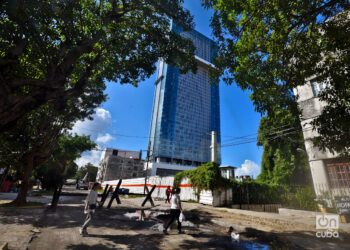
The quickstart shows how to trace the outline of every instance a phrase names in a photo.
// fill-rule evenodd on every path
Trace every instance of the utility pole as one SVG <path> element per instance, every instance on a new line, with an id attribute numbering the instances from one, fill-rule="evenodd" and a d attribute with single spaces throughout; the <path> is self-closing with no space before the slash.
<path id="1" fill-rule="evenodd" d="M 144 192 L 144 196 L 146 192 L 146 188 L 148 176 L 148 166 L 150 154 L 149 152 L 150 152 L 148 148 L 146 158 L 146 172 L 145 170 L 146 174 L 145 179 Z"/>
<path id="2" fill-rule="evenodd" d="M 211 147 L 210 145 L 211 151 L 211 161 L 218 163 L 217 162 L 217 136 L 216 131 L 212 131 L 211 134 Z"/>

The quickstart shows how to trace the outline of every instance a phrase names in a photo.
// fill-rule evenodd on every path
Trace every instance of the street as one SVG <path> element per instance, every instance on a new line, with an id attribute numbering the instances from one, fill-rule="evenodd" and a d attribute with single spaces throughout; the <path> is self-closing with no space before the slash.
<path id="1" fill-rule="evenodd" d="M 296 220 L 285 218 L 274 219 L 274 214 L 245 211 L 238 212 L 234 209 L 216 208 L 195 203 L 183 202 L 184 212 L 187 220 L 183 224 L 184 234 L 179 235 L 176 230 L 170 230 L 168 235 L 162 234 L 163 224 L 168 218 L 169 206 L 162 201 L 155 201 L 155 207 L 151 208 L 149 203 L 142 207 L 143 197 L 134 198 L 122 197 L 120 206 L 114 200 L 111 209 L 107 209 L 108 199 L 102 209 L 97 210 L 88 231 L 89 235 L 83 238 L 79 233 L 79 228 L 84 221 L 83 206 L 84 196 L 76 195 L 82 192 L 66 186 L 64 192 L 76 194 L 61 197 L 56 213 L 48 212 L 44 209 L 0 209 L 0 243 L 8 242 L 10 249 L 158 249 L 293 249 L 348 249 L 350 245 L 349 234 L 344 232 L 340 232 L 341 239 L 325 240 L 316 238 L 314 233 L 315 228 L 310 225 L 303 224 L 302 220 Z M 239 234 L 239 240 L 233 240 L 228 230 L 231 225 L 234 233 Z M 0 198 L 5 199 L 2 192 Z M 45 201 L 49 203 L 49 196 Z M 173 229 L 177 228 L 174 223 Z"/>

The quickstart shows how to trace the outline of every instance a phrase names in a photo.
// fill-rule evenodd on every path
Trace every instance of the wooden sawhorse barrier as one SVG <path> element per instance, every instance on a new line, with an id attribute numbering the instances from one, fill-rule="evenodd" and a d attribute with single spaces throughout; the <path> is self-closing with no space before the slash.
<path id="1" fill-rule="evenodd" d="M 149 191 L 147 185 L 145 185 L 145 189 L 147 193 L 147 195 L 141 206 L 143 207 L 146 203 L 149 200 L 153 208 L 155 205 L 151 196 L 156 187 L 156 185 L 153 185 L 152 189 L 150 190 L 152 191 Z"/>
<path id="2" fill-rule="evenodd" d="M 116 199 L 117 203 L 120 204 L 121 204 L 121 202 L 119 198 L 118 192 L 121 184 L 122 183 L 122 179 L 120 179 L 117 185 L 109 202 L 107 206 L 108 210 L 110 208 L 114 199 Z M 99 208 L 102 208 L 110 192 L 112 191 L 113 187 L 108 184 L 106 184 L 104 191 L 102 195 L 101 200 L 99 204 Z"/>

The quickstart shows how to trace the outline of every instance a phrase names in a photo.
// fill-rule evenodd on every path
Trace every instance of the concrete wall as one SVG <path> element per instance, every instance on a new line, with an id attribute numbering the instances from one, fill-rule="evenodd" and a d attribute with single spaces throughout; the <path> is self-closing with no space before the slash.
<path id="1" fill-rule="evenodd" d="M 101 182 L 110 180 L 114 180 L 118 178 L 124 179 L 142 177 L 146 174 L 144 170 L 144 161 L 138 159 L 126 158 L 114 155 L 107 155 L 104 159 L 100 164 L 97 176 L 97 181 Z"/>
<path id="2" fill-rule="evenodd" d="M 214 197 L 211 191 L 201 191 L 199 203 L 203 204 L 217 206 L 231 205 L 232 201 L 232 189 L 224 190 L 214 191 Z M 174 176 L 163 177 L 157 176 L 152 176 L 147 179 L 147 184 L 149 191 L 153 185 L 156 185 L 156 188 L 152 194 L 152 197 L 165 199 L 166 195 L 165 193 L 167 186 L 173 187 Z M 129 193 L 138 194 L 144 194 L 145 178 L 136 178 L 132 179 L 128 179 L 122 180 L 121 188 L 125 188 L 129 189 Z M 179 186 L 181 190 L 180 196 L 182 201 L 194 200 L 196 201 L 197 199 L 194 188 L 187 178 L 184 178 Z M 116 186 L 119 180 L 114 180 L 110 181 L 106 181 L 102 183 L 102 187 L 104 188 L 106 184 Z"/>

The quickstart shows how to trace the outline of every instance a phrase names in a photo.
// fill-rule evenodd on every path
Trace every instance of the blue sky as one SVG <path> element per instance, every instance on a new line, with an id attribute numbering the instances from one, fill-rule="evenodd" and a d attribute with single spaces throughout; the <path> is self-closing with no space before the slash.
<path id="1" fill-rule="evenodd" d="M 110 147 L 137 151 L 147 149 L 149 131 L 153 100 L 154 90 L 154 84 L 156 77 L 154 73 L 148 80 L 141 82 L 137 88 L 130 85 L 122 85 L 112 82 L 107 82 L 107 88 L 108 100 L 98 109 L 93 121 L 88 121 L 78 122 L 73 130 L 79 134 L 90 134 L 92 139 L 98 143 L 100 148 Z M 243 136 L 256 133 L 259 125 L 260 118 L 260 114 L 255 112 L 252 104 L 248 97 L 249 93 L 243 91 L 234 85 L 229 86 L 220 81 L 220 96 L 221 130 L 223 144 L 234 137 Z M 260 171 L 262 151 L 262 147 L 257 147 L 255 142 L 247 144 L 243 144 L 222 148 L 222 165 L 231 165 L 241 168 L 238 174 L 253 174 L 255 178 Z M 213 38 L 211 33 L 210 22 L 211 12 L 202 7 L 199 0 L 186 0 L 184 6 L 191 11 L 196 25 L 195 29 L 208 37 Z M 101 151 L 85 152 L 82 158 L 77 160 L 77 164 L 81 166 L 89 162 L 97 164 L 100 157 Z"/>

